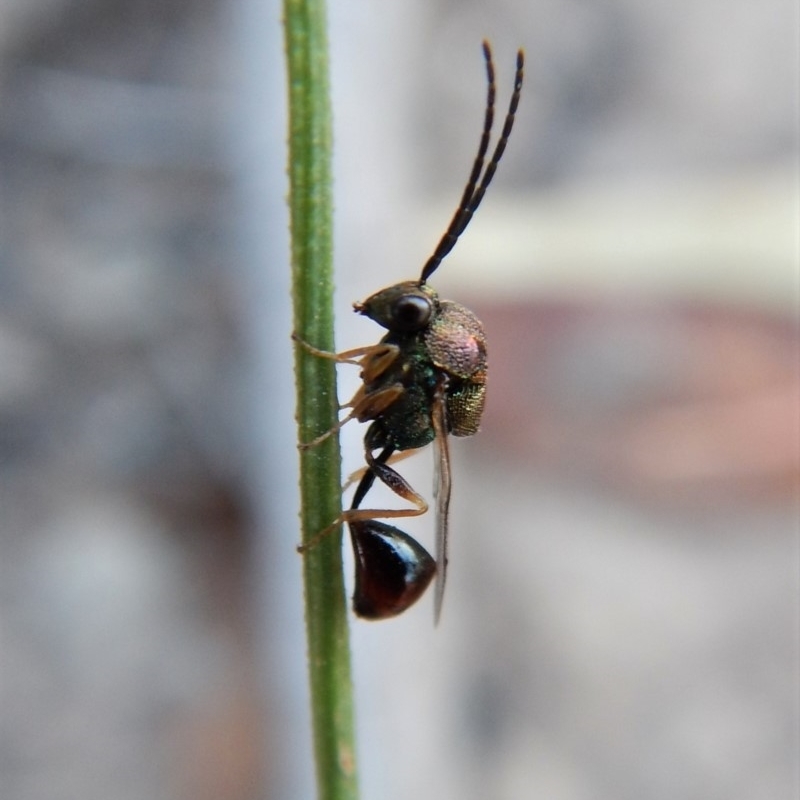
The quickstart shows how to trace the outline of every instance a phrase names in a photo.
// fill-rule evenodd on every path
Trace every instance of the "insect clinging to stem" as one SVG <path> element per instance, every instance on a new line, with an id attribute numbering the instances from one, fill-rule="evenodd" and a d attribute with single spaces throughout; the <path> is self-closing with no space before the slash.
<path id="1" fill-rule="evenodd" d="M 342 523 L 348 523 L 355 558 L 356 576 L 353 600 L 355 613 L 367 619 L 385 619 L 402 613 L 421 596 L 433 578 L 437 574 L 434 610 L 436 622 L 441 614 L 448 558 L 448 516 L 451 488 L 448 435 L 471 436 L 478 431 L 484 406 L 487 374 L 487 351 L 483 326 L 474 313 L 460 304 L 440 298 L 428 281 L 466 228 L 492 180 L 511 133 L 523 83 L 524 51 L 517 52 L 514 86 L 502 129 L 490 158 L 486 161 L 494 119 L 496 89 L 494 64 L 488 41 L 482 44 L 488 84 L 484 121 L 478 151 L 458 206 L 443 236 L 423 267 L 419 278 L 384 288 L 353 308 L 388 330 L 379 343 L 339 353 L 320 351 L 294 336 L 295 340 L 313 355 L 360 366 L 362 384 L 346 407 L 351 410 L 332 428 L 300 448 L 314 447 L 352 419 L 370 423 L 364 438 L 366 466 L 349 507 L 336 520 L 298 548 L 302 553 Z M 436 560 L 410 535 L 380 520 L 422 515 L 428 510 L 428 504 L 389 463 L 396 453 L 423 447 L 434 442 L 436 473 Z M 360 507 L 376 478 L 413 507 L 402 509 L 369 509 Z"/>

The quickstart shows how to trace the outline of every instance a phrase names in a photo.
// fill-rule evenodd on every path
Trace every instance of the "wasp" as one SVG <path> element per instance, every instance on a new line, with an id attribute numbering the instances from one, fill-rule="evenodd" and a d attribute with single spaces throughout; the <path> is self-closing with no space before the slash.
<path id="1" fill-rule="evenodd" d="M 486 161 L 494 119 L 496 89 L 494 64 L 488 41 L 482 44 L 488 87 L 483 127 L 477 153 L 465 189 L 445 233 L 423 267 L 419 278 L 385 288 L 354 306 L 355 311 L 373 320 L 388 331 L 378 344 L 338 353 L 323 352 L 295 337 L 311 354 L 360 367 L 362 384 L 346 408 L 351 409 L 333 428 L 300 447 L 313 447 L 351 421 L 370 422 L 364 438 L 366 467 L 361 475 L 351 505 L 338 519 L 298 549 L 303 551 L 344 522 L 348 524 L 355 558 L 354 612 L 365 619 L 385 619 L 402 613 L 422 595 L 437 574 L 434 610 L 436 622 L 441 614 L 448 559 L 448 515 L 451 492 L 451 476 L 448 435 L 471 436 L 478 431 L 484 407 L 487 375 L 487 350 L 483 326 L 473 312 L 458 303 L 440 298 L 428 281 L 464 232 L 494 176 L 512 130 L 523 84 L 524 51 L 517 52 L 514 86 L 502 130 L 490 158 Z M 431 443 L 435 446 L 436 559 L 410 535 L 380 520 L 422 515 L 429 506 L 390 463 L 399 452 L 416 450 Z M 404 509 L 368 509 L 360 506 L 377 479 L 412 506 Z"/>

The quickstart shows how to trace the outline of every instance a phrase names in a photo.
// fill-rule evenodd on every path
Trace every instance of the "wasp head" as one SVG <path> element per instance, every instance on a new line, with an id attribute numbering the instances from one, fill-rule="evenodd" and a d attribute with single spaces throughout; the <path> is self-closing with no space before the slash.
<path id="1" fill-rule="evenodd" d="M 428 326 L 437 312 L 439 306 L 438 295 L 430 286 L 414 281 L 406 281 L 379 291 L 362 302 L 353 304 L 355 311 L 368 317 L 390 331 L 401 333 L 412 333 L 420 331 Z"/>

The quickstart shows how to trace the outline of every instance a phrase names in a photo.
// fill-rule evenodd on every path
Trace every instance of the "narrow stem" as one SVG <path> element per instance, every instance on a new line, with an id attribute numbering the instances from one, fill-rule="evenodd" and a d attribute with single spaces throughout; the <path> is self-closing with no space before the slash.
<path id="1" fill-rule="evenodd" d="M 288 70 L 289 116 L 289 166 L 294 320 L 295 330 L 302 339 L 320 349 L 333 350 L 331 144 L 331 121 L 325 0 L 284 0 L 285 39 Z M 352 690 L 347 609 L 342 571 L 341 530 L 326 537 L 303 555 L 309 672 L 318 794 L 320 800 L 354 800 L 357 796 Z M 308 541 L 341 513 L 340 455 L 338 437 L 332 436 L 320 444 L 300 454 L 301 524 L 303 541 Z M 297 415 L 300 441 L 308 441 L 334 425 L 338 410 L 335 364 L 296 346 Z"/>

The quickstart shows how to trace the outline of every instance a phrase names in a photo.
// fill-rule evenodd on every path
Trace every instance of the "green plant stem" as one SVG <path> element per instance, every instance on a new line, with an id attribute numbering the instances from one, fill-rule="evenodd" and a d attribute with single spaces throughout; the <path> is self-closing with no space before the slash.
<path id="1" fill-rule="evenodd" d="M 295 332 L 305 341 L 323 350 L 333 350 L 331 144 L 331 121 L 325 0 L 283 0 L 289 99 L 289 163 L 293 292 Z M 342 573 L 341 529 L 324 538 L 303 555 L 308 654 L 314 746 L 319 800 L 352 800 L 357 797 L 347 607 Z M 340 450 L 337 436 L 300 453 L 302 541 L 307 541 L 337 518 L 341 511 Z M 315 356 L 298 346 L 296 350 L 297 415 L 300 441 L 308 441 L 334 425 L 338 411 L 334 362 Z"/>

